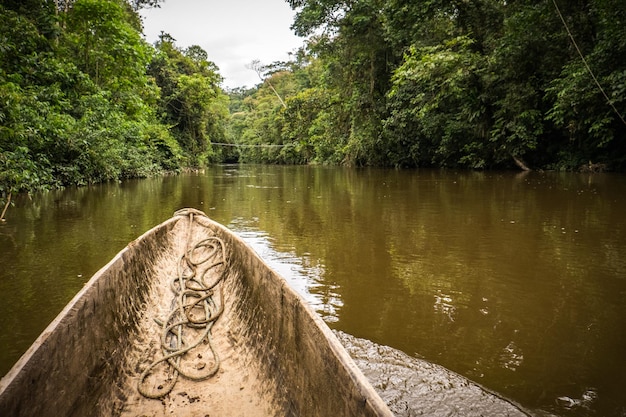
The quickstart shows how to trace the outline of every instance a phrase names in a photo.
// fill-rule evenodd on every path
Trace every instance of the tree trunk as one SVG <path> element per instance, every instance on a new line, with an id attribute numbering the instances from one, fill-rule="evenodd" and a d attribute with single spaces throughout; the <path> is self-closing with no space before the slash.
<path id="1" fill-rule="evenodd" d="M 531 170 L 522 160 L 518 158 L 514 155 L 511 155 L 515 163 L 518 167 L 524 171 L 531 171 Z"/>
<path id="2" fill-rule="evenodd" d="M 0 216 L 0 221 L 5 221 L 5 219 L 4 217 L 9 206 L 11 202 L 12 193 L 10 191 L 7 198 L 7 201 L 2 212 Z"/>

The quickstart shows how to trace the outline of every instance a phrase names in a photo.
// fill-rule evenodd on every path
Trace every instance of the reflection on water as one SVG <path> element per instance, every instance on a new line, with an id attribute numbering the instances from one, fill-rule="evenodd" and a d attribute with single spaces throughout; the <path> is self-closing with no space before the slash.
<path id="1" fill-rule="evenodd" d="M 508 173 L 425 170 L 413 171 L 301 167 L 228 166 L 212 168 L 200 173 L 58 191 L 20 200 L 8 213 L 8 222 L 0 225 L 0 294 L 0 347 L 0 370 L 3 374 L 86 281 L 124 245 L 183 206 L 197 207 L 243 236 L 277 270 L 302 294 L 333 328 L 434 361 L 528 406 L 567 416 L 625 416 L 626 404 L 623 394 L 626 375 L 626 177 L 618 175 L 591 175 L 548 173 Z"/>
<path id="2" fill-rule="evenodd" d="M 338 320 L 337 310 L 342 304 L 340 296 L 332 286 L 328 286 L 323 283 L 324 267 L 307 253 L 298 256 L 292 247 L 284 247 L 274 244 L 273 240 L 267 233 L 260 230 L 254 225 L 259 222 L 257 218 L 253 218 L 248 221 L 242 218 L 233 219 L 227 226 L 237 234 L 262 257 L 265 262 L 275 271 L 285 278 L 289 285 L 299 293 L 320 315 L 329 324 Z"/>

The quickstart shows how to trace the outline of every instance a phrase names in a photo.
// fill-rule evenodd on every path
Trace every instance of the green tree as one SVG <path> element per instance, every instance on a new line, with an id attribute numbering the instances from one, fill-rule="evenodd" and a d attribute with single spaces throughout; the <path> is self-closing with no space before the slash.
<path id="1" fill-rule="evenodd" d="M 173 170 L 180 168 L 181 156 L 180 147 L 167 130 L 157 119 L 155 109 L 159 94 L 158 87 L 146 76 L 146 67 L 152 55 L 152 48 L 141 39 L 139 17 L 125 1 L 103 0 L 49 1 L 30 0 L 22 2 L 6 1 L 0 6 L 0 163 L 2 170 L 0 177 L 0 204 L 9 201 L 12 194 L 68 184 L 81 184 L 106 180 L 150 175 L 164 169 Z"/>
<path id="2" fill-rule="evenodd" d="M 573 169 L 590 160 L 602 162 L 615 169 L 624 169 L 626 160 L 623 144 L 625 134 L 624 73 L 625 8 L 619 0 L 594 0 L 570 2 L 525 0 L 510 2 L 496 0 L 412 2 L 405 0 L 347 2 L 335 0 L 290 0 L 290 5 L 297 11 L 293 28 L 299 35 L 312 35 L 309 50 L 319 61 L 322 74 L 313 85 L 303 85 L 299 99 L 288 101 L 299 108 L 296 113 L 287 108 L 286 115 L 296 120 L 299 116 L 308 128 L 289 121 L 288 128 L 305 144 L 322 132 L 331 132 L 335 139 L 332 147 L 345 155 L 341 162 L 348 164 L 464 166 L 472 168 L 530 166 L 546 168 Z M 323 118 L 324 110 L 313 105 L 315 97 L 333 97 L 333 118 Z M 311 113 L 301 118 L 304 107 Z M 560 23 L 560 14 L 569 28 Z"/>
<path id="3" fill-rule="evenodd" d="M 621 170 L 626 169 L 626 154 L 623 150 L 626 139 L 626 17 L 626 9 L 621 1 L 614 0 L 598 0 L 591 2 L 588 10 L 560 7 L 564 19 L 573 38 L 563 40 L 569 45 L 567 62 L 546 88 L 546 96 L 552 105 L 547 116 L 560 131 L 560 139 L 557 152 L 561 155 L 560 167 L 570 169 L 592 161 L 606 164 L 614 169 Z M 565 39 L 565 29 L 561 29 Z"/>
<path id="4" fill-rule="evenodd" d="M 336 147 L 344 153 L 343 163 L 350 165 L 385 164 L 386 145 L 383 141 L 381 121 L 386 117 L 385 95 L 389 86 L 394 55 L 386 36 L 382 12 L 385 2 L 378 0 L 370 0 L 353 3 L 330 0 L 313 2 L 301 1 L 290 1 L 292 8 L 299 8 L 293 26 L 297 34 L 310 34 L 319 29 L 324 33 L 310 48 L 324 64 L 324 86 L 334 91 L 341 105 L 334 109 L 341 113 L 334 116 L 345 124 L 340 125 L 334 124 L 331 129 L 338 135 Z"/>
<path id="5" fill-rule="evenodd" d="M 391 114 L 386 121 L 387 134 L 391 145 L 388 156 L 393 164 L 399 166 L 430 165 L 441 166 L 464 166 L 483 169 L 491 163 L 487 142 L 488 122 L 485 118 L 485 105 L 482 101 L 482 88 L 480 74 L 483 69 L 484 61 L 480 54 L 472 51 L 472 41 L 466 37 L 458 37 L 441 46 L 412 47 L 405 56 L 403 64 L 395 71 L 392 87 L 388 95 Z"/>
<path id="6" fill-rule="evenodd" d="M 162 33 L 156 45 L 157 52 L 150 63 L 148 71 L 160 89 L 161 95 L 158 104 L 161 119 L 170 129 L 186 155 L 190 164 L 196 166 L 222 159 L 222 148 L 212 149 L 210 142 L 223 142 L 226 138 L 226 122 L 228 118 L 228 98 L 220 87 L 222 79 L 215 64 L 207 60 L 207 52 L 197 45 L 182 50 L 175 45 L 175 41 L 170 35 Z"/>
<path id="7" fill-rule="evenodd" d="M 71 125 L 72 119 L 62 114 L 65 105 L 61 86 L 62 82 L 71 78 L 72 66 L 61 63 L 53 55 L 52 44 L 57 35 L 53 9 L 44 2 L 32 1 L 28 2 L 8 2 L 0 7 L 0 91 L 0 202 L 3 207 L 10 201 L 13 194 L 23 191 L 28 192 L 54 185 L 53 168 L 47 150 L 61 134 L 63 130 Z"/>

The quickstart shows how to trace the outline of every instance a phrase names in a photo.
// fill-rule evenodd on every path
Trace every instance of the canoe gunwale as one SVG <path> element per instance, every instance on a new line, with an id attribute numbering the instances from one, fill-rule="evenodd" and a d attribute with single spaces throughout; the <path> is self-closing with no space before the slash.
<path id="1" fill-rule="evenodd" d="M 353 387 L 357 390 L 353 399 L 355 403 L 360 402 L 358 409 L 347 410 L 342 414 L 337 414 L 335 409 L 332 413 L 316 410 L 318 415 L 323 416 L 327 415 L 384 416 L 389 417 L 393 416 L 390 410 L 350 356 L 337 337 L 323 320 L 311 307 L 288 283 L 285 279 L 265 262 L 259 254 L 255 251 L 239 236 L 224 226 L 206 217 L 202 217 L 199 221 L 204 222 L 224 239 L 233 257 L 238 255 L 245 254 L 247 266 L 240 269 L 247 271 L 254 270 L 260 266 L 265 272 L 246 277 L 252 281 L 248 283 L 248 288 L 254 291 L 267 290 L 275 290 L 279 292 L 275 298 L 280 300 L 281 307 L 267 313 L 270 317 L 273 312 L 282 312 L 287 311 L 291 313 L 276 318 L 275 322 L 281 322 L 279 335 L 273 343 L 283 343 L 295 350 L 306 349 L 306 344 L 289 345 L 297 342 L 298 335 L 305 338 L 310 334 L 301 328 L 306 326 L 311 328 L 311 333 L 319 332 L 321 344 L 317 348 L 322 349 L 336 360 L 330 361 L 339 365 L 337 369 L 328 370 L 313 366 L 310 371 L 327 372 L 337 372 L 342 373 L 341 378 L 348 378 Z M 286 410 L 291 415 L 298 416 L 307 415 L 306 410 Z M 289 335 L 287 331 L 289 321 L 294 321 L 292 325 L 296 335 Z M 310 407 L 317 407 L 312 401 L 301 400 Z M 304 366 L 302 361 L 292 363 L 299 367 Z M 230 267 L 236 267 L 237 261 L 230 261 Z M 325 393 L 331 395 L 335 394 L 332 389 Z M 281 371 L 286 371 L 288 365 L 284 365 Z M 270 368 L 268 372 L 274 372 L 277 368 Z M 294 325 L 297 320 L 299 325 Z M 283 361 L 278 361 L 281 366 Z"/>
<path id="2" fill-rule="evenodd" d="M 167 233 L 179 219 L 171 218 L 145 232 L 126 246 L 93 275 L 37 338 L 5 376 L 0 379 L 0 415 L 5 410 L 18 411 L 24 415 L 30 415 L 22 409 L 27 404 L 32 415 L 44 415 L 54 412 L 55 404 L 71 403 L 72 408 L 85 394 L 75 395 L 70 387 L 79 385 L 83 390 L 93 389 L 97 383 L 94 375 L 116 371 L 108 369 L 110 356 L 118 351 L 115 341 L 107 340 L 108 335 L 115 330 L 105 326 L 94 330 L 92 326 L 85 326 L 82 322 L 104 315 L 109 318 L 116 313 L 101 308 L 102 299 L 110 300 L 117 305 L 123 297 L 115 294 L 118 277 L 124 274 L 125 267 L 133 260 L 135 248 L 140 247 L 147 241 L 154 240 Z M 78 370 L 79 364 L 73 363 L 72 358 L 90 349 L 94 351 L 83 355 L 91 360 L 85 364 L 84 370 Z M 143 273 L 137 270 L 127 275 L 134 279 L 134 284 L 141 285 Z M 52 404 L 32 404 L 39 396 L 51 399 Z M 55 361 L 60 365 L 52 372 L 46 370 L 47 362 Z M 102 344 L 97 343 L 81 345 L 87 337 L 83 333 L 91 333 L 91 341 L 96 340 Z M 67 375 L 62 375 L 62 366 L 76 368 Z M 64 342 L 72 346 L 59 348 L 60 342 Z M 48 380 L 53 382 L 52 387 Z"/>
<path id="3" fill-rule="evenodd" d="M 249 303 L 257 297 L 266 299 L 262 306 L 239 313 L 242 320 L 250 320 L 259 315 L 266 321 L 260 328 L 253 322 L 248 326 L 252 342 L 256 338 L 261 343 L 267 337 L 275 351 L 266 354 L 266 375 L 277 375 L 272 382 L 280 389 L 290 390 L 280 407 L 284 407 L 285 415 L 338 415 L 393 416 L 389 409 L 367 380 L 333 332 L 293 288 L 275 271 L 240 237 L 222 225 L 213 221 L 200 212 L 191 210 L 197 222 L 223 239 L 234 261 L 229 263 L 229 279 L 238 278 L 234 288 L 251 299 L 233 302 L 242 304 Z M 85 400 L 86 392 L 98 388 L 96 374 L 104 372 L 113 375 L 117 370 L 102 370 L 111 355 L 118 354 L 115 337 L 124 337 L 119 327 L 105 325 L 103 330 L 75 329 L 76 323 L 82 320 L 101 320 L 106 323 L 114 313 L 105 300 L 116 306 L 123 305 L 125 313 L 140 308 L 124 298 L 126 287 L 146 285 L 146 289 L 136 290 L 140 297 L 147 294 L 149 285 L 144 278 L 150 278 L 149 272 L 142 270 L 141 258 L 157 256 L 143 251 L 158 244 L 182 220 L 190 217 L 180 213 L 147 231 L 130 243 L 94 274 L 39 336 L 5 376 L 0 381 L 0 415 L 58 415 L 62 405 L 70 410 Z M 87 356 L 84 370 L 74 363 L 81 353 Z M 58 346 L 70 339 L 76 355 Z M 49 358 L 58 367 L 51 371 L 45 369 Z M 71 368 L 67 375 L 63 375 L 57 364 Z M 42 404 L 30 404 L 46 397 Z M 320 404 L 321 399 L 328 404 Z"/>

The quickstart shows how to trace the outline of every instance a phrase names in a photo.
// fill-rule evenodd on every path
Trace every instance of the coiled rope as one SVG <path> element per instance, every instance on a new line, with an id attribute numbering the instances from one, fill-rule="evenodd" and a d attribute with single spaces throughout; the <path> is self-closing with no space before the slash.
<path id="1" fill-rule="evenodd" d="M 155 399 L 161 398 L 171 392 L 180 376 L 196 381 L 205 380 L 216 374 L 220 366 L 220 359 L 211 337 L 211 329 L 224 310 L 222 286 L 218 286 L 224 277 L 226 261 L 224 242 L 217 237 L 210 237 L 202 240 L 190 247 L 190 242 L 195 215 L 205 215 L 201 211 L 186 209 L 175 213 L 176 216 L 188 215 L 189 219 L 186 248 L 177 265 L 177 273 L 170 283 L 170 288 L 174 294 L 171 311 L 165 320 L 154 319 L 161 328 L 161 345 L 162 357 L 154 361 L 144 370 L 139 379 L 137 389 L 145 397 Z M 203 358 L 198 347 L 206 348 L 207 344 L 212 358 Z M 164 381 L 155 382 L 157 372 L 157 368 L 161 369 Z M 214 363 L 208 367 L 206 362 L 198 362 L 198 358 Z M 188 365 L 193 358 L 196 365 Z M 182 360 L 187 360 L 185 367 Z"/>

